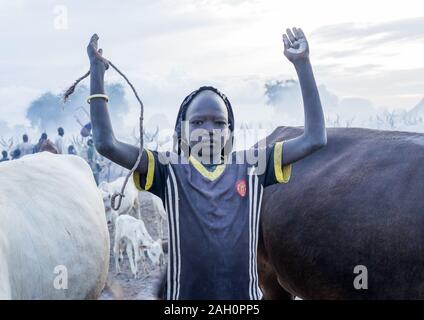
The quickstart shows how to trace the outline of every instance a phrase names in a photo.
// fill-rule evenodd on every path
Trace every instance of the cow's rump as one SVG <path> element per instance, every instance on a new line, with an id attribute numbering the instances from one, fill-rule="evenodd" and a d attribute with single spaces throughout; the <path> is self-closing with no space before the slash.
<path id="1" fill-rule="evenodd" d="M 75 299 L 96 298 L 103 288 L 107 277 L 109 257 L 109 239 L 102 198 L 97 188 L 89 167 L 82 159 L 76 156 L 58 155 L 45 152 L 26 156 L 21 159 L 0 164 L 0 174 L 2 181 L 0 189 L 0 297 L 16 299 Z M 67 272 L 67 289 L 63 290 L 63 280 Z"/>
<path id="2" fill-rule="evenodd" d="M 424 195 L 424 170 L 422 166 L 424 158 L 424 135 L 416 133 L 371 130 L 355 128 L 329 128 L 327 146 L 308 157 L 293 164 L 292 176 L 289 184 L 271 186 L 265 189 L 261 222 L 262 240 L 259 245 L 260 261 L 262 267 L 263 291 L 267 291 L 266 279 L 277 279 L 283 288 L 294 295 L 309 299 L 323 299 L 340 298 L 347 299 L 424 298 Z M 281 127 L 268 137 L 267 144 L 301 135 L 303 130 L 299 128 Z M 368 273 L 368 289 L 358 289 L 354 287 L 355 266 L 366 266 Z M 269 269 L 273 269 L 276 273 L 270 276 Z"/>

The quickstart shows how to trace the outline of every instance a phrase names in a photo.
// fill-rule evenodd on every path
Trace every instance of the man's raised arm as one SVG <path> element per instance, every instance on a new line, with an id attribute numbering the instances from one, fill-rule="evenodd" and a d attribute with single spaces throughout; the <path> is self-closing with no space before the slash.
<path id="1" fill-rule="evenodd" d="M 304 128 L 304 132 L 301 136 L 285 141 L 283 148 L 283 165 L 289 164 L 301 159 L 326 145 L 327 141 L 324 116 L 318 91 L 314 77 L 311 64 L 309 58 L 309 47 L 305 35 L 301 29 L 293 28 L 293 31 L 287 29 L 287 34 L 283 34 L 284 49 L 284 53 L 288 60 L 294 64 L 298 76 L 303 98 L 305 123 Z"/>
<path id="2" fill-rule="evenodd" d="M 96 95 L 101 95 L 90 99 L 90 112 L 93 134 L 93 141 L 98 152 L 105 157 L 118 164 L 130 170 L 137 160 L 139 149 L 134 146 L 117 140 L 114 134 L 109 113 L 107 107 L 105 95 L 104 84 L 104 75 L 105 71 L 108 67 L 108 61 L 102 57 L 102 49 L 98 49 L 98 37 L 95 33 L 91 38 L 87 50 L 90 61 L 90 92 L 91 96 Z M 147 155 L 144 150 L 142 158 L 137 170 L 141 174 L 146 174 L 148 165 Z"/>

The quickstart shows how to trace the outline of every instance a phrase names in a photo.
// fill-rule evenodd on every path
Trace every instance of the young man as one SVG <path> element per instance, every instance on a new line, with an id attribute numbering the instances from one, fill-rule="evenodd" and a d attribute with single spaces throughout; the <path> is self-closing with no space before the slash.
<path id="1" fill-rule="evenodd" d="M 64 146 L 64 129 L 61 127 L 60 127 L 57 129 L 58 135 L 55 141 L 55 145 L 57 150 L 59 154 L 63 154 L 65 153 Z"/>
<path id="2" fill-rule="evenodd" d="M 2 153 L 2 159 L 1 157 L 0 162 L 7 161 L 9 161 L 10 160 L 8 156 L 8 152 L 5 150 L 3 150 Z"/>
<path id="3" fill-rule="evenodd" d="M 75 147 L 73 145 L 69 145 L 67 149 L 67 153 L 71 155 L 77 155 L 77 153 Z"/>
<path id="4" fill-rule="evenodd" d="M 36 153 L 41 152 L 41 148 L 43 144 L 44 144 L 46 140 L 47 142 L 48 137 L 46 133 L 42 133 L 40 138 L 38 142 L 34 147 L 34 153 Z"/>
<path id="5" fill-rule="evenodd" d="M 33 144 L 29 142 L 28 135 L 26 134 L 25 133 L 22 137 L 23 142 L 18 145 L 17 147 L 21 152 L 21 156 L 27 155 L 28 154 L 32 154 L 34 149 L 34 145 Z"/>
<path id="6" fill-rule="evenodd" d="M 258 285 L 256 258 L 257 240 L 263 188 L 272 184 L 289 182 L 292 163 L 305 157 L 326 144 L 326 133 L 323 113 L 309 58 L 309 47 L 302 30 L 294 28 L 283 36 L 286 57 L 294 64 L 299 78 L 304 102 L 305 128 L 302 136 L 252 151 L 231 152 L 233 138 L 234 118 L 230 102 L 220 91 L 212 87 L 202 87 L 188 95 L 180 107 L 175 128 L 175 152 L 160 153 L 144 149 L 141 161 L 134 175 L 134 182 L 140 190 L 147 190 L 161 197 L 168 215 L 169 237 L 169 251 L 166 294 L 166 299 L 261 299 L 262 295 Z M 137 147 L 118 141 L 114 136 L 106 103 L 108 99 L 104 91 L 104 73 L 108 66 L 107 60 L 102 57 L 102 50 L 97 49 L 98 35 L 93 35 L 87 49 L 91 65 L 91 94 L 89 98 L 94 142 L 100 154 L 129 169 L 135 164 L 138 154 Z"/>
<path id="7" fill-rule="evenodd" d="M 46 133 L 42 133 L 42 134 L 38 142 L 35 146 L 34 149 L 34 153 L 47 151 L 55 154 L 58 154 L 58 151 L 56 145 L 48 139 L 48 137 Z"/>

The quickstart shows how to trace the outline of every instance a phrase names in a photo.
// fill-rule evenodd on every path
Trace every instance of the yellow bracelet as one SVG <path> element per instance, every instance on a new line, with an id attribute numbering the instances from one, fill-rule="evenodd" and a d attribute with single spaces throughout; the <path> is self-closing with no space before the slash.
<path id="1" fill-rule="evenodd" d="M 91 99 L 96 98 L 102 98 L 106 100 L 107 103 L 109 100 L 108 96 L 104 94 L 92 94 L 94 95 L 90 95 L 87 99 L 87 103 L 90 104 Z"/>

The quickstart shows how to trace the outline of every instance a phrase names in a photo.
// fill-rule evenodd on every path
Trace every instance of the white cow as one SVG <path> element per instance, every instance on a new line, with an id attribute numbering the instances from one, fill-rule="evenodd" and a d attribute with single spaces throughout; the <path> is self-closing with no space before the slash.
<path id="1" fill-rule="evenodd" d="M 160 241 L 153 241 L 145 226 L 144 222 L 129 215 L 121 215 L 116 219 L 114 245 L 113 251 L 115 259 L 116 272 L 120 274 L 120 263 L 123 259 L 123 252 L 126 251 L 129 260 L 131 271 L 136 279 L 137 278 L 138 272 L 138 262 L 144 260 L 144 252 L 146 251 L 148 257 L 154 265 L 158 265 L 163 259 L 163 255 L 161 243 Z"/>
<path id="2" fill-rule="evenodd" d="M 107 279 L 109 259 L 109 237 L 101 194 L 97 188 L 88 164 L 78 156 L 58 155 L 46 152 L 36 154 L 28 155 L 18 160 L 0 163 L 0 175 L 2 182 L 0 186 L 0 299 L 96 299 L 101 292 Z"/>
<path id="3" fill-rule="evenodd" d="M 154 267 L 158 266 L 160 267 L 163 265 L 164 261 L 164 253 L 162 247 L 162 241 L 163 240 L 159 239 L 152 243 L 146 248 L 145 252 Z"/>
<path id="4" fill-rule="evenodd" d="M 141 192 L 139 197 L 140 201 L 140 205 L 142 212 L 147 211 L 151 212 L 150 216 L 153 216 L 157 225 L 157 229 L 159 234 L 159 238 L 163 240 L 163 222 L 166 221 L 166 213 L 161 199 L 155 195 L 149 192 Z"/>
<path id="5" fill-rule="evenodd" d="M 106 217 L 108 224 L 115 225 L 115 221 L 117 217 L 123 214 L 129 214 L 141 220 L 140 211 L 140 205 L 138 197 L 138 191 L 135 186 L 133 180 L 130 178 L 126 186 L 122 200 L 120 208 L 116 211 L 111 208 L 111 197 L 115 192 L 120 193 L 125 177 L 121 177 L 110 183 L 104 182 L 100 183 L 99 188 L 101 191 L 106 212 Z M 116 202 L 118 199 L 116 197 Z"/>

